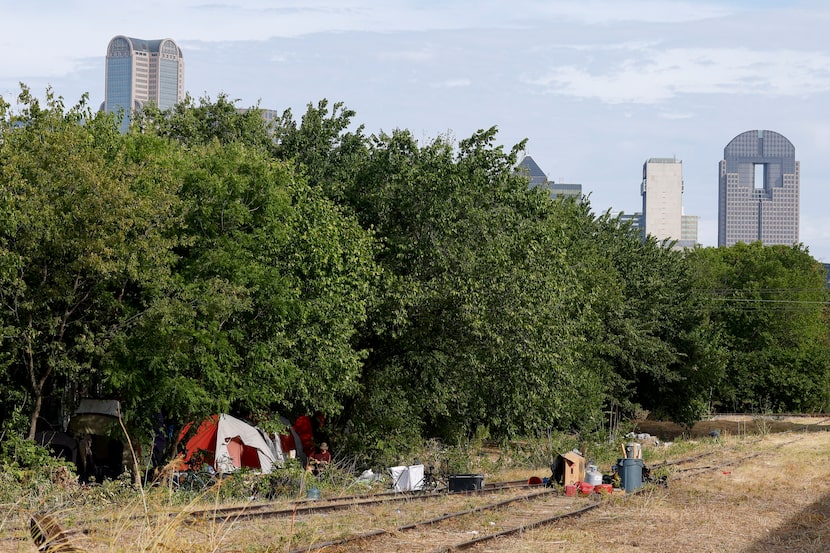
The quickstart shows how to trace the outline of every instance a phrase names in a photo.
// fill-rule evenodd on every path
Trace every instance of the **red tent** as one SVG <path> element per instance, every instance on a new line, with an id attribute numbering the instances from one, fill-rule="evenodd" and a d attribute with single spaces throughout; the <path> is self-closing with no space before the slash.
<path id="1" fill-rule="evenodd" d="M 229 472 L 244 467 L 260 469 L 264 473 L 270 472 L 273 465 L 282 460 L 281 451 L 277 451 L 275 445 L 258 429 L 240 420 L 225 414 L 212 416 L 202 422 L 195 434 L 186 442 L 183 463 L 189 465 L 196 461 L 207 463 L 219 472 Z M 181 440 L 192 426 L 188 423 L 182 431 L 180 438 Z"/>

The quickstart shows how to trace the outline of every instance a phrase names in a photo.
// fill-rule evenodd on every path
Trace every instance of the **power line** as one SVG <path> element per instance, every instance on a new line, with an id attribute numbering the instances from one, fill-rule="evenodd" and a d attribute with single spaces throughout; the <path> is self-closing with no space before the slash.
<path id="1" fill-rule="evenodd" d="M 758 303 L 776 303 L 799 304 L 807 304 L 830 305 L 830 301 L 795 300 L 773 299 L 737 298 L 723 298 L 713 297 L 709 299 L 714 301 L 733 302 Z"/>

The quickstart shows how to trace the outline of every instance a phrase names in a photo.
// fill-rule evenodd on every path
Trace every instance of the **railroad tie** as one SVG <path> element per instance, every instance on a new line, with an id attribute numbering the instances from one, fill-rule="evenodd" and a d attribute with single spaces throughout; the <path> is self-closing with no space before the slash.
<path id="1" fill-rule="evenodd" d="M 33 540 L 39 551 L 47 553 L 62 553 L 67 552 L 82 553 L 84 550 L 72 543 L 73 535 L 77 534 L 77 531 L 70 531 L 64 530 L 52 515 L 39 513 L 35 513 L 31 516 L 30 523 L 30 532 Z"/>

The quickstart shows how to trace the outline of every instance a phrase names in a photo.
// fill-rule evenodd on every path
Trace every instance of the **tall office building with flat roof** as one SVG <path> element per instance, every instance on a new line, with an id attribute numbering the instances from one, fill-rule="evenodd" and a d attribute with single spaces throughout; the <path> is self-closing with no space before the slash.
<path id="1" fill-rule="evenodd" d="M 799 213 L 800 171 L 799 162 L 795 160 L 794 145 L 781 134 L 767 130 L 751 130 L 737 136 L 724 148 L 724 158 L 719 165 L 718 246 L 731 246 L 738 242 L 748 243 L 758 241 L 768 245 L 780 244 L 793 245 L 799 242 Z"/>
<path id="2" fill-rule="evenodd" d="M 682 218 L 681 242 L 691 244 L 692 247 L 697 244 L 698 236 L 699 216 L 687 215 L 683 215 Z"/>
<path id="3" fill-rule="evenodd" d="M 651 158 L 644 163 L 641 187 L 643 223 L 645 235 L 650 235 L 659 241 L 670 240 L 682 240 L 682 199 L 683 189 L 682 162 L 674 158 Z"/>
<path id="4" fill-rule="evenodd" d="M 105 73 L 105 99 L 102 109 L 108 112 L 117 112 L 123 109 L 125 113 L 125 119 L 122 123 L 122 132 L 129 128 L 129 115 L 151 102 L 163 109 L 168 109 L 184 99 L 184 63 L 182 51 L 172 39 L 146 40 L 119 35 L 110 40 L 107 50 Z"/>

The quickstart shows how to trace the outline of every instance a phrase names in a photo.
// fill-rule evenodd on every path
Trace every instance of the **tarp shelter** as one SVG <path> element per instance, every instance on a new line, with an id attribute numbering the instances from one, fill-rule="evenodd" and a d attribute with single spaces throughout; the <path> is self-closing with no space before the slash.
<path id="1" fill-rule="evenodd" d="M 297 418 L 294 424 L 290 424 L 285 417 L 280 417 L 280 421 L 285 424 L 289 432 L 279 436 L 280 445 L 283 452 L 288 452 L 294 451 L 305 467 L 309 459 L 315 453 L 317 444 L 326 441 L 322 429 L 325 423 L 325 417 L 319 412 L 313 416 L 303 415 Z"/>
<path id="2" fill-rule="evenodd" d="M 104 478 L 116 478 L 122 473 L 125 467 L 131 467 L 133 463 L 125 434 L 120 422 L 120 403 L 116 400 L 82 399 L 69 421 L 68 432 L 78 440 L 78 466 L 83 481 L 94 475 L 99 482 Z"/>
<path id="3" fill-rule="evenodd" d="M 229 473 L 243 467 L 258 469 L 263 473 L 270 473 L 274 465 L 280 466 L 283 460 L 279 442 L 274 442 L 261 430 L 227 414 L 215 415 L 203 421 L 194 435 L 186 442 L 184 463 L 191 466 L 200 460 L 210 465 L 219 473 Z M 189 426 L 182 431 L 182 436 L 187 432 Z"/>
<path id="4" fill-rule="evenodd" d="M 76 439 L 67 433 L 56 431 L 42 431 L 36 433 L 35 438 L 36 443 L 42 446 L 49 448 L 56 457 L 64 459 L 73 463 L 77 463 L 78 443 Z"/>

